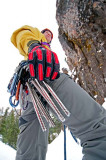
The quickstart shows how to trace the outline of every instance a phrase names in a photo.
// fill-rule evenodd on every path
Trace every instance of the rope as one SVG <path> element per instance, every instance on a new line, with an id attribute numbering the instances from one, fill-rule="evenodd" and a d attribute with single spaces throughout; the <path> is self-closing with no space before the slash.
<path id="1" fill-rule="evenodd" d="M 64 160 L 66 160 L 66 126 L 64 124 Z"/>

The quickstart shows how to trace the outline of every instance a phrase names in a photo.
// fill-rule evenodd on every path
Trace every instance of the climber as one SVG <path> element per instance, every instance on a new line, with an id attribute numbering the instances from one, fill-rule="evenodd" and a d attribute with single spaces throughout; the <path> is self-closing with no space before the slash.
<path id="1" fill-rule="evenodd" d="M 70 78 L 67 74 L 59 73 L 59 62 L 56 53 L 50 50 L 50 44 L 53 37 L 51 31 L 47 29 L 42 31 L 42 33 L 36 28 L 28 26 L 24 26 L 14 32 L 11 38 L 12 43 L 19 49 L 20 53 L 24 56 L 27 61 L 27 58 L 30 62 L 29 66 L 30 78 L 35 78 L 41 81 L 43 80 L 47 82 L 55 92 L 65 106 L 70 112 L 70 116 L 66 116 L 61 109 L 58 110 L 63 114 L 65 118 L 64 125 L 68 126 L 71 130 L 74 136 L 80 139 L 83 150 L 83 160 L 105 160 L 106 158 L 106 113 L 105 109 L 101 106 L 95 101 L 77 84 Z M 30 96 L 26 90 L 25 86 L 24 89 L 22 83 L 20 91 L 20 105 L 22 109 L 22 113 L 20 117 L 19 122 L 20 133 L 18 137 L 17 144 L 17 149 L 16 160 L 45 160 L 46 156 L 48 141 L 49 125 L 45 119 L 44 119 L 47 129 L 44 133 L 41 128 L 34 109 Z M 54 111 L 49 107 L 47 103 L 44 103 L 46 108 L 52 112 L 58 119 L 58 117 Z M 46 55 L 49 57 L 47 59 Z M 59 108 L 58 103 L 57 106 Z"/>

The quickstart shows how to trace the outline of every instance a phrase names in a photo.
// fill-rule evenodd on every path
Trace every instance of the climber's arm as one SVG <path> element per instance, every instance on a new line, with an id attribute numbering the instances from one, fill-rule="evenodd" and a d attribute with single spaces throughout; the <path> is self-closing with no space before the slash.
<path id="1" fill-rule="evenodd" d="M 28 59 L 28 52 L 29 46 L 33 43 L 42 42 L 40 41 L 46 42 L 46 39 L 44 35 L 36 28 L 34 28 L 26 25 L 22 27 L 17 30 L 13 33 L 11 37 L 11 41 L 18 50 L 19 50 L 20 54 L 21 54 L 26 58 L 24 59 Z"/>

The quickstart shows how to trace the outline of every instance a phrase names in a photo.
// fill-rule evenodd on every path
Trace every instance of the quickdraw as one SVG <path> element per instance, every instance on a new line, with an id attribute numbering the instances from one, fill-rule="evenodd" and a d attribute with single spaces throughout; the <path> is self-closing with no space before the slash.
<path id="1" fill-rule="evenodd" d="M 22 70 L 24 66 L 28 65 L 28 61 L 22 61 L 17 68 L 16 71 L 10 81 L 7 88 L 9 90 L 7 90 L 10 94 L 11 95 L 9 99 L 9 102 L 11 106 L 15 108 L 16 107 L 18 106 L 19 102 L 19 94 L 20 86 L 20 82 L 19 82 Z M 13 99 L 15 97 L 14 101 L 13 103 Z"/>

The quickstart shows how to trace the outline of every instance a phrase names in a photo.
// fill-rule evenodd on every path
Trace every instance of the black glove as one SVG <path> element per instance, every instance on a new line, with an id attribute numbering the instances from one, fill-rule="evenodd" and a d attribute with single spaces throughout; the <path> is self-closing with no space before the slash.
<path id="1" fill-rule="evenodd" d="M 59 73 L 60 67 L 58 58 L 56 53 L 53 52 L 48 49 L 44 48 L 46 47 L 39 46 L 37 46 L 33 48 L 29 54 L 28 58 L 29 62 L 29 68 L 30 74 L 32 78 L 36 78 L 41 81 L 47 79 L 45 80 L 49 79 L 47 80 L 53 80 L 58 78 L 60 74 Z"/>
<path id="2" fill-rule="evenodd" d="M 24 67 L 21 71 L 20 76 L 21 84 L 25 85 L 25 84 L 28 80 L 30 77 L 29 71 L 25 68 Z"/>
<path id="3" fill-rule="evenodd" d="M 28 53 L 30 53 L 33 48 L 37 46 L 41 46 L 41 43 L 39 41 L 35 40 L 32 40 L 27 43 L 28 49 Z"/>

